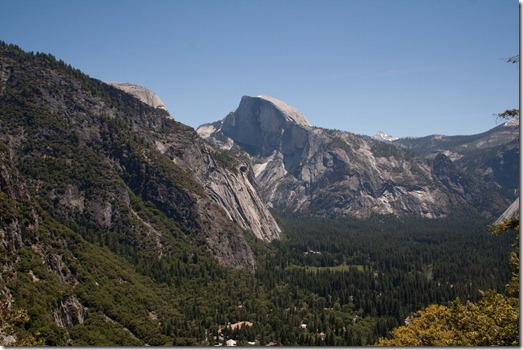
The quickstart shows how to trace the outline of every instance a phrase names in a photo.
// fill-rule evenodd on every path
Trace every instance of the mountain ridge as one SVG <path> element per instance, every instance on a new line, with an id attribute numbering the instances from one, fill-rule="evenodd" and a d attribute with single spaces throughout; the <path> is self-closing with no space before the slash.
<path id="1" fill-rule="evenodd" d="M 455 136 L 433 135 L 417 138 L 401 138 L 392 142 L 401 147 L 415 152 L 429 159 L 433 159 L 436 155 L 441 153 L 446 155 L 459 167 L 486 181 L 495 183 L 508 191 L 512 191 L 517 194 L 519 190 L 519 121 L 514 119 L 506 122 L 482 133 L 471 135 L 459 135 Z"/>
<path id="2" fill-rule="evenodd" d="M 94 226 L 107 235 L 127 236 L 128 245 L 141 246 L 144 239 L 153 252 L 166 243 L 145 225 L 143 218 L 135 216 L 132 197 L 136 196 L 152 204 L 175 221 L 180 229 L 190 235 L 198 233 L 212 253 L 223 265 L 255 270 L 254 256 L 243 235 L 242 230 L 251 230 L 257 238 L 268 241 L 280 238 L 280 229 L 255 192 L 248 176 L 239 171 L 240 165 L 231 169 L 213 157 L 216 152 L 203 142 L 193 129 L 174 121 L 167 112 L 143 103 L 128 93 L 87 76 L 49 55 L 24 53 L 3 45 L 0 52 L 1 66 L 9 68 L 11 74 L 1 82 L 2 121 L 0 136 L 17 162 L 16 166 L 25 171 L 24 175 L 30 177 L 29 186 L 45 204 L 49 213 L 77 227 Z M 131 230 L 127 231 L 120 222 L 135 222 Z M 201 169 L 214 169 L 212 177 Z"/>
<path id="3" fill-rule="evenodd" d="M 453 163 L 448 152 L 436 152 L 432 158 L 409 148 L 396 146 L 400 139 L 384 143 L 367 136 L 313 127 L 299 123 L 292 123 L 292 119 L 285 116 L 283 109 L 276 112 L 257 98 L 243 96 L 237 109 L 222 120 L 200 126 L 197 130 L 200 136 L 219 147 L 245 151 L 252 160 L 254 173 L 264 201 L 270 206 L 301 211 L 311 211 L 320 215 L 335 216 L 349 215 L 366 217 L 373 213 L 403 215 L 410 213 L 427 217 L 439 217 L 448 215 L 454 206 L 461 206 L 474 202 L 477 209 L 491 216 L 496 215 L 512 198 L 504 198 L 484 182 Z M 481 202 L 482 191 L 490 193 L 493 199 L 492 204 Z M 435 156 L 441 153 L 436 163 Z"/>

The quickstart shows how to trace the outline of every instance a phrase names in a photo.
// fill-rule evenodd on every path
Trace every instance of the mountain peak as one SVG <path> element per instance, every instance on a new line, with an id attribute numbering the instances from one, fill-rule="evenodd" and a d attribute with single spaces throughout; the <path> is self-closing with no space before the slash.
<path id="1" fill-rule="evenodd" d="M 385 141 L 390 142 L 394 141 L 398 139 L 397 137 L 394 137 L 384 133 L 383 131 L 378 131 L 373 138 L 380 141 Z"/>
<path id="2" fill-rule="evenodd" d="M 125 92 L 130 94 L 144 103 L 154 108 L 159 108 L 168 111 L 164 104 L 160 97 L 150 90 L 144 87 L 137 85 L 125 82 L 108 82 L 106 83 Z"/>
<path id="3" fill-rule="evenodd" d="M 305 116 L 296 108 L 280 100 L 270 96 L 260 95 L 255 98 L 266 101 L 272 104 L 275 108 L 279 110 L 287 121 L 292 122 L 299 125 L 307 127 L 311 127 L 312 126 Z M 253 97 L 245 96 L 242 98 L 251 98 Z"/>

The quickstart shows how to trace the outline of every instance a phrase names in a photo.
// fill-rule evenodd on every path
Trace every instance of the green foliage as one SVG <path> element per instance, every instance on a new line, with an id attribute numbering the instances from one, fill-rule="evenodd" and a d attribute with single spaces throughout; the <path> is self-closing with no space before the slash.
<path id="1" fill-rule="evenodd" d="M 519 219 L 514 218 L 492 227 L 491 231 L 495 236 L 506 231 L 516 231 L 516 239 L 513 245 L 518 249 L 510 254 L 509 262 L 512 276 L 506 287 L 508 297 L 491 290 L 485 292 L 477 303 L 468 301 L 463 305 L 458 298 L 447 307 L 440 305 L 431 305 L 409 317 L 407 325 L 394 329 L 390 339 L 381 338 L 376 345 L 381 346 L 519 346 Z"/>
<path id="2" fill-rule="evenodd" d="M 22 327 L 29 322 L 29 317 L 27 313 L 24 309 L 17 309 L 10 307 L 8 302 L 4 301 L 0 311 L 0 345 L 5 346 L 5 345 L 14 346 L 40 346 L 44 345 L 44 341 L 39 336 L 39 334 L 34 335 L 27 332 L 24 332 Z"/>
<path id="3" fill-rule="evenodd" d="M 507 119 L 509 120 L 515 118 L 519 118 L 520 113 L 519 110 L 520 109 L 509 109 L 511 110 L 506 110 L 503 112 L 495 115 L 498 116 L 500 118 Z"/>
<path id="4" fill-rule="evenodd" d="M 511 277 L 510 281 L 506 286 L 506 291 L 509 296 L 518 298 L 520 294 L 520 276 L 519 278 L 520 270 L 520 264 L 519 253 L 520 249 L 519 240 L 519 217 L 514 217 L 507 220 L 503 220 L 500 224 L 494 225 L 489 228 L 492 235 L 497 236 L 505 232 L 515 233 L 515 239 L 512 245 L 513 249 L 509 256 L 509 265 L 511 272 Z"/>
<path id="5" fill-rule="evenodd" d="M 406 155 L 410 155 L 410 154 L 399 148 L 395 145 L 391 143 L 377 141 L 373 141 L 371 146 L 371 150 L 372 154 L 376 157 L 385 157 L 383 158 L 397 157 L 402 153 Z"/>
<path id="6" fill-rule="evenodd" d="M 439 305 L 431 305 L 425 309 L 414 314 L 408 321 L 408 325 L 393 330 L 391 339 L 382 339 L 375 345 L 382 346 L 519 346 L 519 302 L 517 298 L 506 297 L 493 291 L 487 291 L 478 303 L 467 301 L 463 306 L 458 298 L 447 307 Z"/>
<path id="7" fill-rule="evenodd" d="M 118 324 L 110 320 L 100 311 L 91 312 L 86 322 L 81 325 L 76 325 L 70 329 L 69 333 L 72 339 L 75 339 L 74 346 L 92 346 L 96 343 L 96 346 L 138 346 L 143 345 L 143 342 L 133 336 L 131 332 L 125 330 Z"/>
<path id="8" fill-rule="evenodd" d="M 230 151 L 220 150 L 221 149 L 216 149 L 213 153 L 213 158 L 220 164 L 226 168 L 232 171 L 236 174 L 238 173 L 238 169 L 240 165 L 237 157 L 232 156 Z"/>
<path id="9" fill-rule="evenodd" d="M 507 57 L 507 62 L 509 63 L 516 64 L 520 62 L 520 56 L 518 55 L 514 55 L 516 56 L 512 56 L 508 58 Z"/>
<path id="10" fill-rule="evenodd" d="M 351 154 L 353 151 L 352 147 L 346 142 L 340 138 L 335 136 L 330 144 L 330 147 L 333 149 L 339 149 L 343 150 L 349 154 Z"/>

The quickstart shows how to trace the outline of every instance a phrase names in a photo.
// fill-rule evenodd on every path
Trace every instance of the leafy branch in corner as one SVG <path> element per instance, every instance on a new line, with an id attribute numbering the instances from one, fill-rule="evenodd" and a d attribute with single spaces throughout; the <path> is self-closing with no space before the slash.
<path id="1" fill-rule="evenodd" d="M 501 113 L 495 114 L 493 114 L 499 118 L 501 118 L 507 120 L 515 119 L 519 119 L 520 113 L 519 109 L 509 109 Z M 508 57 L 506 60 L 506 62 L 514 64 L 518 64 L 520 62 L 520 58 L 518 54 L 514 56 Z"/>
<path id="2" fill-rule="evenodd" d="M 516 56 L 508 57 L 506 60 L 506 62 L 516 64 L 520 62 L 520 58 L 519 55 L 514 55 Z"/>

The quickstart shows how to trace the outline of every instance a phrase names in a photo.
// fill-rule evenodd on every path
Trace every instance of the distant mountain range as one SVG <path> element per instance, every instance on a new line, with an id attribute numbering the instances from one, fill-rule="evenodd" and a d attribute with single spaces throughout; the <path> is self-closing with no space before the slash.
<path id="1" fill-rule="evenodd" d="M 429 159 L 433 159 L 440 153 L 446 155 L 459 167 L 472 173 L 486 181 L 495 183 L 507 191 L 516 193 L 519 189 L 519 119 L 511 119 L 483 133 L 472 135 L 460 136 L 431 135 L 423 137 L 412 137 L 398 138 L 390 136 L 382 132 L 378 132 L 374 137 L 375 139 L 392 143 L 421 155 Z"/>

